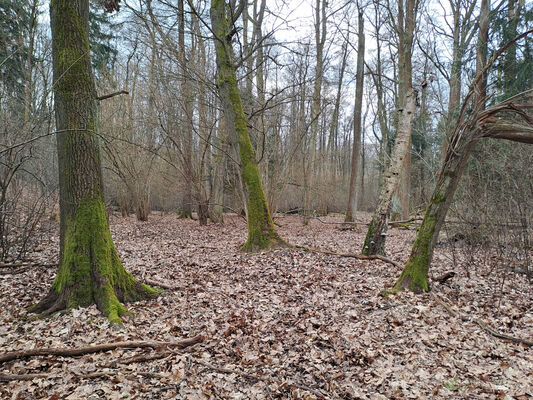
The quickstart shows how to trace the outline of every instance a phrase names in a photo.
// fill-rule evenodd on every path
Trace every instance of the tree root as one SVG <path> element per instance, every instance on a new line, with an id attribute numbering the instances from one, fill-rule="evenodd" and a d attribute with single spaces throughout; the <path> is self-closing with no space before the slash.
<path id="1" fill-rule="evenodd" d="M 67 357 L 71 357 L 100 352 L 110 351 L 119 348 L 145 348 L 149 347 L 154 348 L 165 347 L 176 347 L 182 349 L 204 341 L 204 336 L 199 335 L 191 338 L 173 342 L 157 341 L 130 341 L 110 343 L 93 346 L 74 348 L 43 348 L 8 352 L 0 355 L 0 364 L 14 360 L 22 359 L 39 356 L 46 356 L 50 355 Z"/>
<path id="2" fill-rule="evenodd" d="M 307 250 L 318 253 L 322 254 L 331 255 L 350 258 L 354 258 L 364 260 L 380 260 L 386 263 L 388 263 L 398 268 L 402 267 L 396 262 L 388 258 L 381 255 L 364 255 L 352 253 L 339 253 L 328 250 L 316 249 L 317 248 L 308 247 Z"/>
<path id="3" fill-rule="evenodd" d="M 470 321 L 471 320 L 484 330 L 484 331 L 497 338 L 512 342 L 514 343 L 521 344 L 531 347 L 533 346 L 533 341 L 525 339 L 519 338 L 506 334 L 500 332 L 490 327 L 484 322 L 481 319 L 469 317 Z M 450 305 L 446 303 L 435 294 L 434 293 L 430 293 L 436 302 L 447 310 L 451 315 L 460 317 L 460 314 L 452 309 Z"/>

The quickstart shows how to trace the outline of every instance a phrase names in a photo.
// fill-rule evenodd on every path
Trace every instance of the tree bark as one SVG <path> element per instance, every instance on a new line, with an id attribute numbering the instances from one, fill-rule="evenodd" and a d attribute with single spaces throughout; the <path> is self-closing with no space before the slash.
<path id="1" fill-rule="evenodd" d="M 59 167 L 60 211 L 60 261 L 57 275 L 47 296 L 29 310 L 47 315 L 63 309 L 96 304 L 99 310 L 107 316 L 112 323 L 121 323 L 120 316 L 128 311 L 121 303 L 155 296 L 158 292 L 135 280 L 124 268 L 115 249 L 108 225 L 103 195 L 101 162 L 97 131 L 97 99 L 89 53 L 88 30 L 89 0 L 55 0 L 50 3 L 50 17 L 52 33 L 55 110 Z"/>
<path id="2" fill-rule="evenodd" d="M 315 29 L 316 57 L 315 77 L 314 82 L 313 97 L 311 107 L 311 118 L 310 137 L 308 158 L 304 173 L 304 203 L 303 207 L 304 217 L 304 224 L 307 225 L 311 216 L 311 188 L 316 165 L 316 149 L 319 125 L 319 118 L 321 106 L 321 91 L 322 85 L 324 64 L 323 53 L 326 36 L 326 12 L 327 2 L 324 0 L 316 0 L 315 9 L 316 16 Z"/>
<path id="3" fill-rule="evenodd" d="M 483 136 L 483 127 L 480 123 L 479 113 L 485 108 L 486 88 L 486 71 L 485 71 L 488 35 L 488 24 L 489 4 L 488 0 L 482 0 L 480 15 L 480 28 L 477 46 L 476 65 L 476 82 L 473 88 L 474 98 L 473 102 L 475 111 L 469 119 L 457 126 L 451 141 L 447 149 L 446 154 L 432 198 L 418 232 L 408 260 L 401 275 L 394 286 L 395 291 L 408 289 L 414 292 L 429 291 L 428 273 L 437 239 L 467 161 L 479 138 Z"/>
<path id="4" fill-rule="evenodd" d="M 232 137 L 236 138 L 239 148 L 240 164 L 242 179 L 248 191 L 248 238 L 242 249 L 249 251 L 255 251 L 284 243 L 276 231 L 270 214 L 259 173 L 254 151 L 250 138 L 236 76 L 230 30 L 230 21 L 233 25 L 227 11 L 228 6 L 225 0 L 212 0 L 210 13 L 212 28 L 215 35 L 216 60 L 217 64 L 217 83 L 228 129 L 233 131 Z"/>
<path id="5" fill-rule="evenodd" d="M 192 218 L 193 200 L 192 190 L 195 180 L 195 175 L 192 162 L 193 144 L 192 136 L 193 132 L 192 117 L 193 102 L 190 84 L 191 80 L 187 78 L 188 72 L 188 61 L 186 57 L 185 34 L 185 21 L 184 0 L 178 0 L 178 46 L 179 50 L 178 57 L 179 67 L 181 74 L 180 85 L 183 102 L 181 113 L 181 117 L 183 141 L 183 145 L 182 149 L 184 170 L 186 179 L 184 191 L 182 199 L 182 207 L 181 216 L 187 218 Z"/>
<path id="6" fill-rule="evenodd" d="M 350 182 L 348 203 L 345 222 L 354 222 L 357 208 L 357 194 L 356 190 L 358 174 L 359 157 L 361 150 L 361 129 L 362 109 L 364 74 L 364 57 L 365 47 L 364 24 L 363 12 L 359 9 L 358 32 L 358 52 L 357 61 L 356 84 L 356 91 L 354 109 L 354 139 L 352 153 L 352 162 Z"/>
<path id="7" fill-rule="evenodd" d="M 400 111 L 397 135 L 391 158 L 391 162 L 385 174 L 383 186 L 379 197 L 379 201 L 368 229 L 362 252 L 365 255 L 385 254 L 385 242 L 387 233 L 388 223 L 392 205 L 392 200 L 395 192 L 399 184 L 399 178 L 404 162 L 405 155 L 409 149 L 412 124 L 416 107 L 416 95 L 414 89 L 409 89 L 406 95 L 405 106 Z"/>

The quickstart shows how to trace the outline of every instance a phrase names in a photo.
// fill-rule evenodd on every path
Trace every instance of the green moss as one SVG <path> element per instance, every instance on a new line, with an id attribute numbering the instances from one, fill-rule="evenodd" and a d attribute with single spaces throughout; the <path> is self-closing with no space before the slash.
<path id="1" fill-rule="evenodd" d="M 84 307 L 96 303 L 98 307 L 109 319 L 113 323 L 121 323 L 120 317 L 128 311 L 120 302 L 130 302 L 155 296 L 161 292 L 151 288 L 136 281 L 134 277 L 126 271 L 122 265 L 114 246 L 107 223 L 105 205 L 99 197 L 88 197 L 81 202 L 73 218 L 67 221 L 67 230 L 64 242 L 63 255 L 56 278 L 52 286 L 59 298 L 63 298 L 67 309 L 74 308 L 80 306 Z"/>
<path id="2" fill-rule="evenodd" d="M 394 286 L 395 291 L 407 289 L 416 293 L 429 291 L 428 278 L 428 273 L 431 260 L 431 240 L 435 231 L 436 221 L 435 217 L 430 212 L 431 209 L 428 209 L 418 232 L 417 237 L 413 245 L 410 256 L 406 264 L 402 273 Z"/>
<path id="3" fill-rule="evenodd" d="M 214 30 L 220 40 L 215 39 L 218 71 L 218 86 L 223 96 L 230 104 L 224 104 L 225 110 L 233 115 L 232 120 L 238 141 L 242 178 L 249 195 L 248 206 L 248 238 L 242 249 L 246 251 L 254 251 L 267 248 L 274 244 L 282 244 L 283 242 L 276 231 L 269 211 L 254 153 L 247 126 L 248 123 L 244 111 L 236 77 L 231 46 L 227 41 L 229 29 L 224 2 L 217 0 L 213 0 L 211 4 L 211 17 Z"/>
<path id="4" fill-rule="evenodd" d="M 433 204 L 437 205 L 445 201 L 445 195 L 440 193 L 436 193 L 433 200 Z"/>
<path id="5" fill-rule="evenodd" d="M 369 254 L 370 245 L 373 239 L 375 229 L 374 225 L 375 225 L 374 217 L 370 222 L 363 246 L 362 253 L 364 255 L 369 255 L 368 252 Z"/>

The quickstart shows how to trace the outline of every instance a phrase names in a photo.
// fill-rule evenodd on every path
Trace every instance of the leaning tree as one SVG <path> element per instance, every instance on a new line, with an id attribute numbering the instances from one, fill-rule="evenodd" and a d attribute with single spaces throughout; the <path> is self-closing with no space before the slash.
<path id="1" fill-rule="evenodd" d="M 248 238 L 242 249 L 252 251 L 285 244 L 276 231 L 272 220 L 263 188 L 254 150 L 248 130 L 248 122 L 244 112 L 241 96 L 237 81 L 235 59 L 232 46 L 232 39 L 237 30 L 234 25 L 247 3 L 243 0 L 236 6 L 234 1 L 212 0 L 210 12 L 212 32 L 214 36 L 217 68 L 217 85 L 228 130 L 233 145 L 238 145 L 240 161 L 241 176 L 248 193 L 247 215 L 248 219 Z"/>
<path id="2" fill-rule="evenodd" d="M 457 124 L 449 142 L 435 188 L 411 251 L 410 256 L 394 288 L 395 291 L 406 289 L 416 292 L 429 291 L 428 274 L 435 245 L 448 210 L 469 157 L 478 142 L 483 138 L 503 139 L 524 143 L 533 144 L 533 89 L 518 94 L 504 101 L 486 108 L 486 75 L 488 70 L 502 53 L 517 41 L 524 38 L 533 32 L 530 30 L 518 36 L 496 52 L 488 63 L 486 61 L 489 7 L 488 0 L 483 0 L 481 5 L 480 28 L 477 49 L 476 76 L 461 108 Z"/>
<path id="3" fill-rule="evenodd" d="M 57 136 L 57 146 L 59 166 L 60 220 L 60 259 L 57 275 L 48 294 L 29 310 L 46 315 L 64 309 L 94 304 L 114 323 L 122 323 L 120 318 L 127 310 L 121 303 L 134 301 L 155 296 L 157 292 L 138 281 L 124 269 L 115 248 L 108 225 L 104 200 L 98 133 L 98 103 L 92 69 L 88 36 L 89 0 L 51 0 L 50 5 L 50 18 L 53 48 L 54 101 Z M 118 10 L 118 1 L 106 1 L 102 3 L 108 11 Z"/>

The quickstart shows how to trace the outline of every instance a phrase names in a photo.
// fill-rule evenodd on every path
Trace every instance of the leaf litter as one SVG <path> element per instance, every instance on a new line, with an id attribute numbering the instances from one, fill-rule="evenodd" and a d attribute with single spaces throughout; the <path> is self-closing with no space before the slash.
<path id="1" fill-rule="evenodd" d="M 393 284 L 401 270 L 378 260 L 362 260 L 289 248 L 249 255 L 238 250 L 246 238 L 246 225 L 240 217 L 228 216 L 224 225 L 199 226 L 195 221 L 178 219 L 175 215 L 155 215 L 147 222 L 111 217 L 111 228 L 117 249 L 126 268 L 138 278 L 163 283 L 172 288 L 156 299 L 127 305 L 133 315 L 125 317 L 124 329 L 115 330 L 94 306 L 36 321 L 24 309 L 45 295 L 54 277 L 55 269 L 41 266 L 57 263 L 58 234 L 44 236 L 36 251 L 29 256 L 34 266 L 20 273 L 4 275 L 1 283 L 2 303 L 0 337 L 2 352 L 47 347 L 68 348 L 134 340 L 173 341 L 203 335 L 204 341 L 184 350 L 124 348 L 76 357 L 43 357 L 10 361 L 1 366 L 0 374 L 39 374 L 43 377 L 0 383 L 0 397 L 8 399 L 101 399 L 145 398 L 178 399 L 454 399 L 525 399 L 533 397 L 533 349 L 524 345 L 503 341 L 490 335 L 472 320 L 479 317 L 495 330 L 518 337 L 533 339 L 533 292 L 524 275 L 493 271 L 481 262 L 471 269 L 455 268 L 456 275 L 444 284 L 433 283 L 431 292 L 449 303 L 456 314 L 452 315 L 429 294 L 417 295 L 406 293 L 384 297 L 381 290 Z M 364 226 L 349 230 L 340 229 L 340 217 L 323 218 L 324 223 L 314 220 L 306 227 L 297 216 L 279 218 L 279 232 L 290 244 L 344 253 L 358 253 L 365 234 Z M 391 227 L 387 241 L 388 256 L 401 265 L 406 261 L 415 232 Z M 431 274 L 436 277 L 454 268 L 444 247 L 437 248 Z"/>

